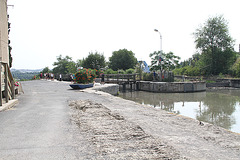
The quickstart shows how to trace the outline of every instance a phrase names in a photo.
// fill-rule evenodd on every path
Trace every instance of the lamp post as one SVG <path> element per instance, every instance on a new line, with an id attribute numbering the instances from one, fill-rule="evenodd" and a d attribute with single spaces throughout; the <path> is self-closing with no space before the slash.
<path id="1" fill-rule="evenodd" d="M 160 55 L 159 59 L 163 60 L 162 59 L 162 36 L 160 32 L 156 29 L 154 29 L 154 31 L 159 33 L 160 37 Z M 162 81 L 162 68 L 161 64 L 162 66 L 161 62 L 159 62 L 160 66 L 160 73 L 161 71 L 160 81 Z"/>
<path id="2" fill-rule="evenodd" d="M 159 33 L 160 37 L 160 56 L 162 56 L 162 36 L 160 32 L 156 29 L 154 29 L 154 31 Z"/>

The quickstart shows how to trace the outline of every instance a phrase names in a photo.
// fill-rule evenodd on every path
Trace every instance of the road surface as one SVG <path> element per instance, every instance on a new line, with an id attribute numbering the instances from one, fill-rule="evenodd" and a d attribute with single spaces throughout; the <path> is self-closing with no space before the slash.
<path id="1" fill-rule="evenodd" d="M 69 84 L 64 82 L 39 80 L 22 82 L 24 93 L 18 96 L 19 104 L 8 110 L 0 112 L 0 160 L 47 159 L 154 159 L 240 159 L 240 135 L 232 133 L 221 128 L 208 124 L 199 125 L 198 121 L 185 117 L 173 115 L 164 111 L 142 105 L 97 91 L 90 90 L 82 91 L 70 89 Z"/>

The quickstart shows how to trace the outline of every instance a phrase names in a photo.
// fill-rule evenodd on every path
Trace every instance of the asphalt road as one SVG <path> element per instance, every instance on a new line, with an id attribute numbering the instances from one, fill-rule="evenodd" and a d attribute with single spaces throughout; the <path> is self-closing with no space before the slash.
<path id="1" fill-rule="evenodd" d="M 37 80 L 35 81 L 22 82 L 23 88 L 25 93 L 17 97 L 19 100 L 19 104 L 11 109 L 1 112 L 0 113 L 0 159 L 7 160 L 32 159 L 80 159 L 86 152 L 89 148 L 85 142 L 84 137 L 78 132 L 78 128 L 74 125 L 69 115 L 70 109 L 67 102 L 72 99 L 85 99 L 89 98 L 89 94 L 74 91 L 70 89 L 68 83 L 60 82 L 52 82 L 44 80 Z"/>

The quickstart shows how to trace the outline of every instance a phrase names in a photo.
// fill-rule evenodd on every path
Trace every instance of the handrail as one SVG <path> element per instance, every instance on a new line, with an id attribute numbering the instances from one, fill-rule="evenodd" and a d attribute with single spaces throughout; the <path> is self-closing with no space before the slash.
<path id="1" fill-rule="evenodd" d="M 1 70 L 0 79 L 0 106 L 2 106 L 3 102 L 3 92 L 4 94 L 4 95 L 6 103 L 8 103 L 8 101 L 15 98 L 15 89 L 14 80 L 9 67 L 8 64 L 9 63 L 1 62 L 0 63 L 0 72 Z M 2 76 L 2 72 L 4 73 Z M 3 87 L 4 84 L 4 89 Z M 2 83 L 3 82 L 5 83 Z"/>
<path id="2" fill-rule="evenodd" d="M 104 76 L 106 80 L 104 81 L 107 82 L 119 83 L 126 82 L 136 82 L 136 76 L 140 74 L 105 74 Z"/>

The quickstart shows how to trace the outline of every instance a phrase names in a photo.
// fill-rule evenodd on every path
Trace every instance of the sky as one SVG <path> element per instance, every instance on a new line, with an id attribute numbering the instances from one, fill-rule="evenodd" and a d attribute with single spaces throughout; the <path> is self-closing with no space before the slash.
<path id="1" fill-rule="evenodd" d="M 193 33 L 211 17 L 222 15 L 227 20 L 229 29 L 229 34 L 235 41 L 235 50 L 238 51 L 240 42 L 240 0 L 133 0 L 8 0 L 8 5 L 14 5 L 14 7 L 8 6 L 9 19 L 11 26 L 11 31 L 9 37 L 11 41 L 13 61 L 13 68 L 18 69 L 39 69 L 47 67 L 54 68 L 53 63 L 56 62 L 59 55 L 72 57 L 74 61 L 81 59 L 86 58 L 90 52 L 97 52 L 103 54 L 107 60 L 112 56 L 112 52 L 124 48 L 133 52 L 138 60 L 145 60 L 150 66 L 150 59 L 149 54 L 160 49 L 160 34 L 154 31 L 155 28 L 162 34 L 162 49 L 164 53 L 172 52 L 177 56 L 181 57 L 181 61 L 188 59 L 196 52 Z"/>

